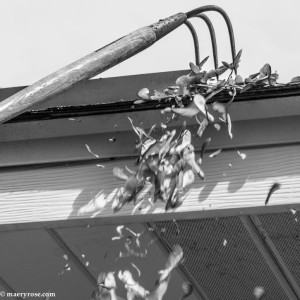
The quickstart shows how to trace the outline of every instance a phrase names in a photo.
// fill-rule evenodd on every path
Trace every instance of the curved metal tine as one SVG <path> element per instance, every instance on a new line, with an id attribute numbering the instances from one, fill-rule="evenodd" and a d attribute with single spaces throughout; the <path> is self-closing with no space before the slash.
<path id="1" fill-rule="evenodd" d="M 213 54 L 214 60 L 214 66 L 216 70 L 218 67 L 218 55 L 216 39 L 215 31 L 213 26 L 209 18 L 204 14 L 199 14 L 194 17 L 202 18 L 200 19 L 204 20 L 208 27 L 210 34 L 212 45 Z"/>
<path id="2" fill-rule="evenodd" d="M 217 6 L 213 5 L 209 5 L 201 7 L 200 7 L 186 13 L 188 19 L 189 18 L 194 17 L 197 15 L 207 11 L 215 11 L 221 14 L 225 21 L 226 22 L 229 34 L 231 47 L 232 56 L 232 60 L 234 60 L 235 56 L 236 56 L 235 43 L 234 35 L 232 25 L 230 20 L 228 16 L 225 11 L 221 8 Z"/>
<path id="3" fill-rule="evenodd" d="M 195 61 L 196 65 L 199 65 L 200 61 L 199 44 L 199 42 L 197 34 L 195 29 L 193 25 L 187 20 L 186 19 L 185 24 L 189 29 L 192 35 L 194 44 L 195 52 Z"/>

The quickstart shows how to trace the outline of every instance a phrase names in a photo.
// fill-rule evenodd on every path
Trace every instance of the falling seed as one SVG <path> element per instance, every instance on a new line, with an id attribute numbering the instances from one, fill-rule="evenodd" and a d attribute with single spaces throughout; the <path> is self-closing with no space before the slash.
<path id="1" fill-rule="evenodd" d="M 208 156 L 211 158 L 215 157 L 216 156 L 221 153 L 222 149 L 218 149 L 218 150 L 214 152 L 210 155 Z"/>
<path id="2" fill-rule="evenodd" d="M 91 150 L 88 144 L 85 144 L 86 147 L 88 151 L 89 152 L 94 156 L 97 158 L 100 158 L 99 155 L 98 155 L 91 151 Z"/>
<path id="3" fill-rule="evenodd" d="M 110 142 L 112 143 L 116 141 L 116 137 L 113 137 L 109 139 L 109 143 Z"/>
<path id="4" fill-rule="evenodd" d="M 133 102 L 135 105 L 139 105 L 140 104 L 145 103 L 145 101 L 140 99 L 141 100 L 136 100 Z M 134 108 L 134 106 L 131 107 Z"/>
<path id="5" fill-rule="evenodd" d="M 133 263 L 130 264 L 137 270 L 139 278 L 141 276 L 141 272 L 137 266 Z"/>
<path id="6" fill-rule="evenodd" d="M 280 189 L 280 184 L 278 183 L 274 183 L 270 189 L 266 199 L 265 201 L 265 205 L 267 205 L 270 198 L 272 194 L 276 191 Z"/>
<path id="7" fill-rule="evenodd" d="M 239 152 L 241 151 L 237 151 L 237 152 L 242 159 L 244 160 L 246 158 L 246 154 L 244 153 Z"/>
<path id="8" fill-rule="evenodd" d="M 256 286 L 253 293 L 256 299 L 262 299 L 263 294 L 264 296 L 265 290 L 263 287 L 258 286 L 257 288 Z"/>
<path id="9" fill-rule="evenodd" d="M 228 240 L 224 239 L 223 244 L 224 248 L 226 246 L 228 242 L 226 241 Z"/>
<path id="10" fill-rule="evenodd" d="M 81 120 L 76 119 L 72 118 L 68 118 L 68 120 L 72 121 L 81 122 Z"/>
<path id="11" fill-rule="evenodd" d="M 296 214 L 296 210 L 292 209 L 289 210 L 291 211 L 293 215 Z"/>
<path id="12" fill-rule="evenodd" d="M 215 123 L 214 126 L 217 131 L 219 131 L 221 127 L 219 124 Z"/>

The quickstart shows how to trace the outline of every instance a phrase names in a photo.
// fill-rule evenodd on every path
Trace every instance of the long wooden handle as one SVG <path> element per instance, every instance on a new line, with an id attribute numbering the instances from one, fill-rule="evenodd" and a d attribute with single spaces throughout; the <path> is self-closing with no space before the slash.
<path id="1" fill-rule="evenodd" d="M 83 80 L 91 78 L 129 58 L 152 45 L 158 40 L 185 22 L 187 18 L 184 13 L 179 13 L 149 26 L 137 30 L 88 55 L 40 80 L 32 85 L 22 90 L 0 103 L 0 123 L 7 121 L 27 110 L 29 108 L 34 105 L 48 100 L 66 91 Z"/>

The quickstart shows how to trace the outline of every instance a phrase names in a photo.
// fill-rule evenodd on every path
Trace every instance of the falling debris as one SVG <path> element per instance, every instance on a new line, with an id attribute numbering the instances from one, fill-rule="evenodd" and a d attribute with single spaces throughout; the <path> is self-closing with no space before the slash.
<path id="1" fill-rule="evenodd" d="M 70 271 L 71 269 L 70 265 L 69 264 L 68 262 L 64 267 L 65 268 L 61 271 L 63 272 L 61 272 L 57 275 L 59 276 L 63 275 L 66 271 Z"/>
<path id="2" fill-rule="evenodd" d="M 241 151 L 237 151 L 238 155 L 244 160 L 246 158 L 246 154 L 244 153 L 239 152 Z"/>
<path id="3" fill-rule="evenodd" d="M 88 144 L 85 144 L 86 147 L 88 151 L 89 152 L 94 156 L 97 158 L 100 158 L 100 156 L 91 151 L 91 150 Z"/>
<path id="4" fill-rule="evenodd" d="M 181 300 L 182 300 L 186 298 L 191 295 L 191 294 L 193 291 L 193 285 L 189 282 L 184 282 L 182 285 L 182 289 L 184 293 L 182 297 L 181 296 Z"/>
<path id="5" fill-rule="evenodd" d="M 68 120 L 77 122 L 81 122 L 81 120 L 73 118 L 68 118 Z"/>
<path id="6" fill-rule="evenodd" d="M 261 299 L 262 299 L 265 293 L 265 291 L 264 287 L 256 286 L 253 292 L 253 293 L 256 299 L 260 300 Z"/>
<path id="7" fill-rule="evenodd" d="M 88 267 L 90 263 L 89 262 L 88 260 L 85 264 L 86 267 Z"/>
<path id="8" fill-rule="evenodd" d="M 230 163 L 228 164 L 229 168 L 232 168 L 232 164 Z"/>
<path id="9" fill-rule="evenodd" d="M 142 233 L 137 233 L 133 232 L 130 228 L 126 227 L 125 229 L 133 234 L 136 238 L 136 245 L 139 249 L 140 247 L 140 241 L 139 239 L 145 231 L 141 232 Z"/>
<path id="10" fill-rule="evenodd" d="M 161 127 L 164 129 L 168 128 L 166 127 L 168 126 L 163 123 L 161 123 Z"/>
<path id="11" fill-rule="evenodd" d="M 64 254 L 63 257 L 65 260 L 69 260 L 69 258 L 67 254 Z"/>
<path id="12" fill-rule="evenodd" d="M 148 88 L 142 88 L 138 93 L 138 97 L 139 97 L 144 100 L 149 100 L 150 98 L 149 94 L 150 92 Z"/>
<path id="13" fill-rule="evenodd" d="M 81 258 L 85 258 L 85 254 L 80 255 L 83 257 Z"/>
<path id="14" fill-rule="evenodd" d="M 216 156 L 221 153 L 222 149 L 219 149 L 208 156 L 211 158 L 212 158 Z"/>
<path id="15" fill-rule="evenodd" d="M 130 264 L 137 270 L 139 278 L 141 276 L 141 272 L 137 266 L 133 263 Z"/>
<path id="16" fill-rule="evenodd" d="M 113 239 L 111 240 L 118 240 L 122 238 L 123 236 L 122 230 L 123 230 L 125 226 L 124 225 L 120 225 L 116 227 L 116 230 L 119 235 L 111 238 Z"/>
<path id="17" fill-rule="evenodd" d="M 290 209 L 290 210 L 294 216 L 295 213 L 296 214 L 297 211 L 293 209 Z"/>
<path id="18" fill-rule="evenodd" d="M 96 164 L 97 167 L 101 168 L 105 168 L 105 166 L 100 164 Z"/>
<path id="19" fill-rule="evenodd" d="M 180 233 L 180 229 L 179 224 L 175 221 L 177 220 L 173 219 L 173 222 L 176 227 L 176 234 L 179 235 Z"/>
<path id="20" fill-rule="evenodd" d="M 224 238 L 223 244 L 224 248 L 227 244 L 229 242 L 225 239 Z"/>
<path id="21" fill-rule="evenodd" d="M 233 138 L 232 131 L 232 127 L 231 118 L 228 112 L 227 114 L 227 124 L 229 137 L 232 139 Z"/>
<path id="22" fill-rule="evenodd" d="M 221 126 L 217 123 L 216 124 L 215 122 L 214 127 L 218 132 L 220 130 Z"/>
<path id="23" fill-rule="evenodd" d="M 116 137 L 113 137 L 109 139 L 109 142 L 114 143 L 116 141 Z"/>
<path id="24" fill-rule="evenodd" d="M 274 183 L 270 189 L 269 192 L 265 201 L 265 205 L 267 205 L 271 196 L 275 191 L 279 190 L 281 186 L 280 185 L 279 183 Z"/>

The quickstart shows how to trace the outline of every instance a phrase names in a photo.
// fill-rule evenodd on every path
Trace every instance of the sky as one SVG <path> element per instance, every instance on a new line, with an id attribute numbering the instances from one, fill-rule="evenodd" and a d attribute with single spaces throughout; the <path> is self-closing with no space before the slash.
<path id="1" fill-rule="evenodd" d="M 201 6 L 212 4 L 222 7 L 230 17 L 234 31 L 237 51 L 243 49 L 242 59 L 238 73 L 245 77 L 258 71 L 267 62 L 279 73 L 279 83 L 287 83 L 294 77 L 300 75 L 300 16 L 300 0 L 280 0 L 239 0 L 218 0 L 212 1 L 202 0 L 175 0 L 171 1 L 163 0 L 140 1 L 136 0 L 0 0 L 0 34 L 1 38 L 0 61 L 0 88 L 29 85 L 76 60 L 137 29 L 151 24 L 179 12 L 186 12 Z M 135 74 L 150 73 L 189 69 L 189 62 L 194 62 L 194 49 L 191 35 L 186 26 L 182 26 L 144 51 L 100 75 L 100 77 L 114 77 Z M 231 62 L 230 44 L 225 22 L 217 12 L 207 12 L 215 28 L 219 55 L 219 61 Z M 200 45 L 200 58 L 211 56 L 204 69 L 210 70 L 213 66 L 212 51 L 209 33 L 206 25 L 201 19 L 191 19 L 198 33 Z"/>

